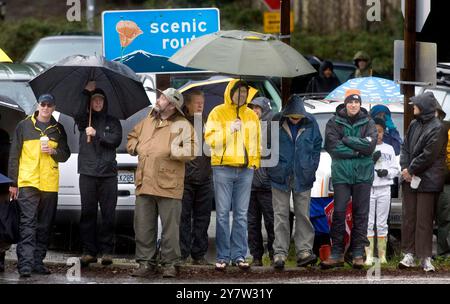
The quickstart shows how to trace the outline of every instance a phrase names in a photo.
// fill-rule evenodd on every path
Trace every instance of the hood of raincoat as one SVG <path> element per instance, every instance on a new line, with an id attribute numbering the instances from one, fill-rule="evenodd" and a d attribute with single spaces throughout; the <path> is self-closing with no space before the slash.
<path id="1" fill-rule="evenodd" d="M 370 112 L 370 116 L 372 117 L 376 117 L 379 113 L 383 113 L 383 112 L 388 115 L 391 115 L 391 112 L 387 106 L 383 105 L 375 105 L 375 106 L 371 108 Z"/>
<path id="2" fill-rule="evenodd" d="M 297 114 L 302 115 L 306 117 L 307 116 L 307 112 L 305 109 L 303 100 L 300 96 L 296 95 L 292 95 L 289 99 L 286 107 L 283 111 L 283 116 L 289 116 L 287 115 Z"/>
<path id="3" fill-rule="evenodd" d="M 93 95 L 98 94 L 100 94 L 104 96 L 104 104 L 102 109 L 100 112 L 92 111 L 92 114 L 95 115 L 102 115 L 107 114 L 108 108 L 108 102 L 107 97 L 103 90 L 99 88 L 97 88 L 90 92 L 90 93 L 88 105 L 88 109 L 90 105 L 90 101 Z"/>
<path id="4" fill-rule="evenodd" d="M 326 69 L 330 69 L 333 73 L 334 71 L 334 66 L 332 62 L 330 61 L 326 60 L 322 62 L 319 69 L 319 75 L 322 77 L 324 77 L 323 73 Z"/>
<path id="5" fill-rule="evenodd" d="M 226 88 L 224 94 L 224 104 L 228 106 L 233 107 L 236 109 L 238 106 L 234 104 L 233 103 L 231 93 L 232 92 L 234 88 L 240 80 L 238 79 L 234 79 L 229 82 L 229 83 Z M 248 95 L 246 100 L 246 104 L 249 104 L 257 92 L 257 90 L 250 86 L 249 87 Z M 240 114 L 243 109 L 247 108 L 245 105 L 243 105 L 239 107 L 239 112 Z"/>
<path id="6" fill-rule="evenodd" d="M 435 115 L 436 109 L 436 104 L 438 103 L 432 92 L 427 92 L 425 93 L 420 95 L 414 96 L 410 98 L 411 102 L 409 103 L 415 105 L 420 109 L 421 113 L 417 115 L 417 119 L 424 121 L 430 120 L 431 119 L 436 116 Z"/>
<path id="7" fill-rule="evenodd" d="M 249 107 L 251 105 L 259 106 L 262 110 L 262 115 L 261 120 L 264 121 L 270 121 L 273 115 L 272 116 L 271 100 L 265 97 L 258 97 L 254 99 L 249 103 Z"/>
<path id="8" fill-rule="evenodd" d="M 240 131 L 231 132 L 230 125 L 237 119 L 237 105 L 232 103 L 231 94 L 233 88 L 239 80 L 231 80 L 224 93 L 224 103 L 215 107 L 210 113 L 208 117 L 205 129 L 205 141 L 211 148 L 211 166 L 230 166 L 239 167 L 246 166 L 249 168 L 258 168 L 260 164 L 261 147 L 260 142 L 261 128 L 259 119 L 255 112 L 245 105 L 240 106 L 238 115 L 242 123 Z M 257 91 L 256 89 L 250 87 L 246 103 L 247 104 L 252 100 Z"/>
<path id="9" fill-rule="evenodd" d="M 367 60 L 368 64 L 367 63 L 367 68 L 371 68 L 372 62 L 371 57 L 366 52 L 362 51 L 359 51 L 354 55 L 353 60 L 355 66 L 358 67 L 357 64 L 357 60 Z"/>

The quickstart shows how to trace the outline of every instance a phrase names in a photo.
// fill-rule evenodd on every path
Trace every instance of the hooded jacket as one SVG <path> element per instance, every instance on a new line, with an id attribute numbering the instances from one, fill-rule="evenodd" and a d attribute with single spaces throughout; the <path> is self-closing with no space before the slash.
<path id="1" fill-rule="evenodd" d="M 117 174 L 116 149 L 122 141 L 122 127 L 118 119 L 107 114 L 108 108 L 108 103 L 107 98 L 103 91 L 98 88 L 91 92 L 84 90 L 86 98 L 81 104 L 79 112 L 75 115 L 75 121 L 80 132 L 79 143 L 78 168 L 78 173 L 81 174 L 96 177 L 109 177 L 118 175 Z M 100 112 L 92 111 L 91 126 L 96 130 L 96 134 L 90 143 L 87 143 L 87 136 L 85 130 L 88 126 L 89 120 L 89 109 L 91 95 L 99 93 L 105 96 L 103 109 Z"/>
<path id="2" fill-rule="evenodd" d="M 395 155 L 399 155 L 400 153 L 402 142 L 403 142 L 398 131 L 393 123 L 392 122 L 393 127 L 389 128 L 388 125 L 383 136 L 383 142 L 393 147 L 395 154 Z M 391 113 L 389 109 L 389 108 L 384 105 L 376 105 L 370 109 L 370 117 L 375 118 L 379 113 L 384 112 L 385 114 L 385 121 L 391 120 L 392 121 Z"/>
<path id="3" fill-rule="evenodd" d="M 322 139 L 319 127 L 313 115 L 306 112 L 302 99 L 298 95 L 294 95 L 290 99 L 287 106 L 284 111 L 274 116 L 273 121 L 279 121 L 279 163 L 274 167 L 269 167 L 268 171 L 273 187 L 277 189 L 285 192 L 290 190 L 292 186 L 295 193 L 303 192 L 311 189 L 315 180 L 315 173 L 319 164 L 322 145 Z M 299 114 L 304 116 L 300 122 L 299 121 L 297 136 L 294 138 L 290 128 L 287 115 L 291 114 Z"/>
<path id="4" fill-rule="evenodd" d="M 409 127 L 402 147 L 400 160 L 401 170 L 407 168 L 410 175 L 416 175 L 422 179 L 417 190 L 419 192 L 441 192 L 444 184 L 446 172 L 446 149 L 448 137 L 439 119 L 435 116 L 436 106 L 436 101 L 434 96 L 431 91 L 411 98 L 411 101 L 420 109 L 421 113 L 411 123 Z"/>
<path id="5" fill-rule="evenodd" d="M 249 105 L 253 105 L 258 106 L 262 109 L 262 115 L 260 119 L 261 122 L 265 122 L 261 126 L 261 133 L 262 151 L 263 151 L 262 155 L 266 154 L 268 147 L 270 150 L 271 138 L 271 122 L 274 114 L 273 114 L 271 106 L 271 102 L 268 98 L 264 97 L 257 97 L 251 101 Z M 271 190 L 271 183 L 265 167 L 261 167 L 255 171 L 252 186 L 252 191 L 265 190 Z M 271 158 L 267 155 L 261 158 Z"/>
<path id="6" fill-rule="evenodd" d="M 325 149 L 330 154 L 332 159 L 331 172 L 333 184 L 354 184 L 363 183 L 372 184 L 374 176 L 374 166 L 372 157 L 377 141 L 377 132 L 374 121 L 368 116 L 367 112 L 363 107 L 354 119 L 352 124 L 345 107 L 337 112 L 328 122 L 326 126 L 325 137 Z"/>
<path id="7" fill-rule="evenodd" d="M 373 71 L 372 68 L 372 61 L 371 57 L 365 52 L 363 51 L 359 51 L 354 55 L 353 60 L 353 62 L 356 68 L 354 72 L 350 75 L 348 79 L 363 77 L 375 76 Z M 358 59 L 359 60 L 365 60 L 367 61 L 367 65 L 365 69 L 364 70 L 360 70 L 357 64 Z"/>
<path id="8" fill-rule="evenodd" d="M 212 166 L 225 166 L 240 167 L 245 165 L 247 159 L 247 168 L 258 168 L 260 165 L 260 153 L 261 149 L 260 140 L 261 133 L 259 120 L 257 115 L 249 108 L 245 105 L 239 107 L 232 102 L 231 91 L 239 80 L 232 80 L 227 86 L 224 95 L 224 104 L 215 107 L 208 116 L 205 133 L 205 141 L 211 148 L 211 162 Z M 238 114 L 242 123 L 240 131 L 231 133 L 231 125 L 237 118 Z M 247 98 L 246 104 L 254 97 L 250 93 Z"/>
<path id="9" fill-rule="evenodd" d="M 306 93 L 328 93 L 332 91 L 341 84 L 337 77 L 334 73 L 334 67 L 331 61 L 324 60 L 320 66 L 319 71 L 319 75 L 312 78 L 307 87 Z M 326 78 L 324 75 L 324 70 L 329 69 L 333 72 L 330 78 Z"/>
<path id="10" fill-rule="evenodd" d="M 36 122 L 38 111 L 36 113 L 24 119 L 17 125 L 11 147 L 8 168 L 8 175 L 13 181 L 12 185 L 20 188 L 25 187 L 33 187 L 46 192 L 58 192 L 59 186 L 59 172 L 58 163 L 66 161 L 70 156 L 70 150 L 67 143 L 67 137 L 63 126 L 51 117 L 49 126 L 44 131 L 37 127 Z M 41 152 L 40 137 L 46 135 L 49 139 L 48 145 L 57 151 L 55 155 L 51 155 Z"/>

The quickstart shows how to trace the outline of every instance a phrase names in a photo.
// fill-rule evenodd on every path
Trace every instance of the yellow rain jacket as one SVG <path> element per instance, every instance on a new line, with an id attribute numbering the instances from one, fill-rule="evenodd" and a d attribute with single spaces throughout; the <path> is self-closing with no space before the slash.
<path id="1" fill-rule="evenodd" d="M 239 117 L 242 123 L 241 130 L 233 133 L 231 131 L 231 125 L 237 118 L 237 105 L 232 103 L 231 94 L 231 90 L 239 80 L 236 79 L 229 82 L 224 94 L 224 104 L 215 107 L 208 116 L 205 133 L 205 141 L 211 148 L 211 162 L 212 166 L 226 166 L 256 168 L 260 167 L 261 141 L 261 129 L 258 116 L 251 109 L 246 106 L 252 99 L 257 92 L 254 88 L 250 88 L 248 96 L 245 104 L 239 108 Z"/>
<path id="2" fill-rule="evenodd" d="M 70 156 L 70 150 L 67 143 L 67 137 L 63 126 L 52 117 L 49 126 L 44 130 L 39 129 L 36 125 L 36 120 L 37 112 L 33 115 L 29 116 L 17 125 L 11 148 L 9 162 L 8 175 L 13 181 L 13 186 L 24 187 L 34 187 L 41 191 L 50 192 L 58 192 L 59 184 L 59 174 L 58 163 L 66 161 Z M 46 135 L 49 139 L 48 145 L 52 148 L 56 150 L 56 155 L 51 155 L 41 152 L 41 148 L 40 137 Z"/>

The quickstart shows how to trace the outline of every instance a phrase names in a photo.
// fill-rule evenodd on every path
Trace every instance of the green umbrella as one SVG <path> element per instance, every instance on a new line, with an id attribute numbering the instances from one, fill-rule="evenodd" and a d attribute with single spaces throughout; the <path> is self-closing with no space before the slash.
<path id="1" fill-rule="evenodd" d="M 211 34 L 202 36 L 193 40 L 175 53 L 169 60 L 170 61 L 181 66 L 232 74 L 239 75 L 270 76 L 281 77 L 294 77 L 317 72 L 301 54 L 289 45 L 282 42 L 272 35 L 253 32 L 234 30 L 229 31 L 221 31 Z"/>

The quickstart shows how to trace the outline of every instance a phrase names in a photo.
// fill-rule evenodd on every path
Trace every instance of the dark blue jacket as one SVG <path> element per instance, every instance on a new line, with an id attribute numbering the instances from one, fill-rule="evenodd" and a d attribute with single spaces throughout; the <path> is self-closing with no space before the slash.
<path id="1" fill-rule="evenodd" d="M 269 176 L 273 187 L 282 191 L 289 191 L 292 178 L 293 180 L 294 192 L 298 193 L 306 191 L 311 189 L 315 180 L 315 173 L 319 165 L 322 140 L 319 127 L 313 115 L 305 112 L 303 106 L 300 114 L 305 116 L 300 123 L 300 129 L 295 140 L 293 139 L 287 122 L 288 118 L 282 113 L 275 115 L 274 120 L 279 120 L 280 131 L 279 134 L 279 161 L 276 167 L 268 168 Z M 273 149 L 274 145 L 272 143 L 272 153 L 274 153 Z"/>

